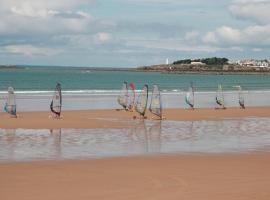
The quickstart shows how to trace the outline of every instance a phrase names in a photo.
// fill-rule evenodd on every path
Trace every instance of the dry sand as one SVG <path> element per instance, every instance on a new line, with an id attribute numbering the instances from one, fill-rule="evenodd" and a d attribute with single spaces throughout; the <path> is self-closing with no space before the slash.
<path id="1" fill-rule="evenodd" d="M 25 163 L 5 164 L 0 164 L 0 198 L 4 200 L 86 200 L 92 199 L 125 200 L 177 200 L 181 199 L 188 200 L 270 200 L 270 163 L 269 154 L 253 154 L 247 155 L 243 154 L 241 155 L 188 155 L 149 157 L 122 158 L 82 161 L 52 161 Z"/>
<path id="2" fill-rule="evenodd" d="M 11 118 L 8 114 L 4 113 L 0 113 L 0 128 L 29 128 L 33 129 L 44 128 L 124 128 L 130 125 L 131 123 L 125 123 L 120 121 L 128 120 L 128 122 L 132 122 L 134 114 L 138 117 L 138 114 L 130 112 L 123 111 L 109 110 L 87 110 L 83 111 L 64 111 L 62 118 L 60 120 L 49 118 L 50 112 L 28 112 L 18 113 L 19 117 L 17 118 Z M 227 118 L 255 117 L 270 117 L 270 107 L 254 107 L 252 108 L 248 108 L 244 110 L 237 108 L 229 108 L 225 110 L 205 109 L 197 109 L 193 110 L 185 109 L 168 109 L 164 110 L 164 117 L 168 120 L 215 120 Z M 147 111 L 146 115 L 149 119 L 156 118 Z"/>

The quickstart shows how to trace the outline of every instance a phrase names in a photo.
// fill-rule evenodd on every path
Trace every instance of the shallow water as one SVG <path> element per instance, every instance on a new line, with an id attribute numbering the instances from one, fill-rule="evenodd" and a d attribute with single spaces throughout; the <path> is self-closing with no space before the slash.
<path id="1" fill-rule="evenodd" d="M 73 110 L 96 109 L 112 109 L 121 108 L 117 102 L 117 97 L 120 91 L 90 91 L 86 92 L 82 91 L 77 93 L 69 91 L 65 92 L 64 90 L 63 95 L 63 110 Z M 17 112 L 30 111 L 49 111 L 49 107 L 50 103 L 53 93 L 51 92 L 38 93 L 33 92 L 28 94 L 22 93 L 16 93 L 17 101 Z M 270 90 L 258 91 L 254 90 L 252 91 L 243 91 L 243 95 L 245 102 L 246 107 L 266 106 L 270 106 Z M 183 91 L 170 91 L 162 92 L 162 104 L 163 108 L 187 108 L 188 106 L 185 102 L 185 97 L 186 93 Z M 207 91 L 209 92 L 195 92 L 195 108 L 212 108 L 216 107 L 215 96 L 216 96 L 216 92 Z M 225 91 L 224 94 L 225 103 L 226 107 L 238 107 L 238 91 Z M 6 93 L 0 93 L 0 107 L 4 105 L 6 97 Z M 148 103 L 150 103 L 151 97 L 151 91 L 149 94 L 149 99 Z"/>
<path id="2" fill-rule="evenodd" d="M 269 75 L 218 75 L 182 74 L 167 74 L 152 72 L 111 71 L 97 71 L 89 69 L 57 67 L 39 67 L 35 66 L 31 67 L 28 67 L 24 69 L 2 69 L 0 75 L 0 91 L 6 91 L 9 86 L 13 86 L 16 91 L 40 91 L 53 90 L 57 82 L 61 82 L 63 90 L 79 91 L 82 90 L 116 90 L 120 89 L 123 81 L 134 82 L 138 89 L 142 88 L 145 83 L 152 87 L 153 83 L 160 86 L 161 90 L 166 90 L 170 91 L 175 90 L 186 90 L 189 86 L 190 82 L 193 82 L 197 91 L 216 91 L 218 84 L 222 84 L 225 90 L 232 90 L 234 85 L 241 85 L 244 90 L 262 90 L 269 89 L 270 83 Z"/>
<path id="3" fill-rule="evenodd" d="M 10 129 L 0 129 L 0 162 L 11 162 L 37 160 L 52 160 L 75 159 L 92 159 L 97 158 L 127 156 L 158 154 L 176 154 L 209 153 L 241 153 L 262 151 L 265 152 L 270 152 L 270 118 L 247 118 L 245 119 L 230 119 L 218 121 L 197 121 L 191 122 L 161 121 L 146 121 L 137 122 L 131 129 L 56 129 L 52 130 Z"/>

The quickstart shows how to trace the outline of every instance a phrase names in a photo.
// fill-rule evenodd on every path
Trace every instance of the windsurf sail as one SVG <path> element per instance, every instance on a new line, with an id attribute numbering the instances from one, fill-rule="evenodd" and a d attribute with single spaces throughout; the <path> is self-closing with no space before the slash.
<path id="1" fill-rule="evenodd" d="M 159 89 L 157 85 L 154 85 L 153 88 L 151 101 L 149 111 L 150 109 L 150 112 L 154 114 L 155 115 L 156 115 L 162 119 L 162 108 L 161 95 Z"/>
<path id="2" fill-rule="evenodd" d="M 191 83 L 189 88 L 186 94 L 185 99 L 185 101 L 193 110 L 194 106 L 194 90 L 193 83 Z"/>
<path id="3" fill-rule="evenodd" d="M 143 87 L 141 92 L 137 100 L 136 104 L 135 109 L 140 115 L 144 116 L 146 111 L 148 100 L 148 85 L 144 85 L 144 87 Z"/>
<path id="4" fill-rule="evenodd" d="M 128 86 L 127 82 L 124 82 L 122 86 L 121 92 L 117 99 L 118 102 L 124 109 L 128 109 L 128 98 L 129 100 L 128 91 Z"/>
<path id="5" fill-rule="evenodd" d="M 136 90 L 135 84 L 134 83 L 130 83 L 130 88 L 129 101 L 129 105 L 128 107 L 130 111 L 133 111 L 134 109 L 136 94 L 135 90 Z"/>
<path id="6" fill-rule="evenodd" d="M 9 87 L 8 90 L 8 94 L 5 105 L 4 110 L 8 113 L 13 116 L 17 116 L 16 111 L 16 97 L 14 91 L 15 90 L 11 87 Z"/>
<path id="7" fill-rule="evenodd" d="M 235 86 L 235 88 L 238 88 L 238 102 L 241 108 L 244 109 L 245 109 L 245 105 L 244 98 L 242 91 L 242 87 L 240 86 Z"/>
<path id="8" fill-rule="evenodd" d="M 56 116 L 60 117 L 61 113 L 62 103 L 62 99 L 61 84 L 59 83 L 57 83 L 54 93 L 50 106 L 51 112 L 55 114 Z"/>
<path id="9" fill-rule="evenodd" d="M 216 93 L 216 103 L 221 107 L 225 108 L 224 101 L 224 97 L 222 85 L 219 84 L 218 87 L 218 89 Z"/>

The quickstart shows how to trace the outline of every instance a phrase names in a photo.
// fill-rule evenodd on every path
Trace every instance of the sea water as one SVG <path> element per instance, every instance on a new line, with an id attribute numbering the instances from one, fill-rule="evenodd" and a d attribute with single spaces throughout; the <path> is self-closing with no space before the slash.
<path id="1" fill-rule="evenodd" d="M 270 152 L 270 118 L 245 118 L 243 119 L 228 119 L 216 121 L 195 121 L 191 122 L 163 121 L 153 121 L 149 120 L 132 122 L 133 126 L 128 129 L 55 129 L 48 130 L 46 129 L 37 130 L 25 129 L 0 129 L 0 162 L 10 162 L 40 160 L 90 159 L 129 156 L 138 156 L 168 154 L 195 154 L 238 153 Z M 131 124 L 131 121 L 126 122 Z"/>
<path id="2" fill-rule="evenodd" d="M 43 129 L 39 130 L 23 129 L 0 129 L 0 162 L 26 161 L 30 160 L 73 159 L 84 159 L 138 155 L 182 153 L 241 153 L 263 151 L 270 152 L 270 118 L 245 118 L 243 119 L 228 119 L 217 121 L 189 121 L 185 122 L 165 121 L 125 121 L 133 126 L 129 129 Z M 182 108 L 187 106 L 184 101 L 185 92 L 192 81 L 196 89 L 195 98 L 195 107 L 215 107 L 215 92 L 218 84 L 223 84 L 225 101 L 226 106 L 238 106 L 238 93 L 232 86 L 242 85 L 246 106 L 270 106 L 270 76 L 264 75 L 194 75 L 166 74 L 150 72 L 95 71 L 88 69 L 64 68 L 51 67 L 42 68 L 29 67 L 25 69 L 10 69 L 0 70 L 0 106 L 3 106 L 7 88 L 12 85 L 16 91 L 18 112 L 25 111 L 48 111 L 54 87 L 58 81 L 62 84 L 63 92 L 63 110 L 120 108 L 116 100 L 123 81 L 134 82 L 138 92 L 144 84 L 148 84 L 151 90 L 153 84 L 158 84 L 161 90 L 163 108 Z"/>
<path id="3" fill-rule="evenodd" d="M 9 86 L 15 87 L 17 98 L 17 111 L 44 111 L 49 110 L 49 106 L 54 88 L 57 82 L 61 83 L 63 91 L 63 110 L 90 109 L 105 109 L 118 107 L 116 99 L 120 91 L 121 86 L 124 81 L 130 82 L 134 82 L 138 91 L 141 89 L 144 84 L 148 84 L 151 92 L 153 83 L 159 85 L 162 92 L 162 99 L 163 107 L 168 108 L 182 108 L 187 106 L 184 101 L 185 92 L 188 88 L 191 81 L 195 88 L 195 107 L 215 107 L 215 93 L 218 84 L 223 84 L 224 90 L 225 102 L 226 106 L 238 106 L 238 94 L 236 90 L 233 86 L 242 85 L 246 106 L 266 106 L 270 105 L 270 75 L 195 75 L 173 74 L 167 74 L 155 72 L 108 71 L 99 71 L 88 69 L 77 68 L 45 67 L 27 67 L 19 69 L 0 69 L 0 106 L 4 105 L 4 100 L 7 93 L 6 91 Z"/>

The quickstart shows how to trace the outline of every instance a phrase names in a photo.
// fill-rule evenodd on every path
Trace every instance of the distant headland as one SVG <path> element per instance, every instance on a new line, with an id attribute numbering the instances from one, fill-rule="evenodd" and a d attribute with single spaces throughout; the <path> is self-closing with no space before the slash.
<path id="1" fill-rule="evenodd" d="M 16 65 L 0 65 L 0 69 L 15 69 L 22 68 Z"/>
<path id="2" fill-rule="evenodd" d="M 158 72 L 169 73 L 190 74 L 245 74 L 243 75 L 250 74 L 270 74 L 270 64 L 267 59 L 263 60 L 247 59 L 246 60 L 230 61 L 229 59 L 225 58 L 211 57 L 213 58 L 191 59 L 177 60 L 170 64 L 169 63 L 156 65 L 138 67 L 136 71 L 145 71 Z"/>

